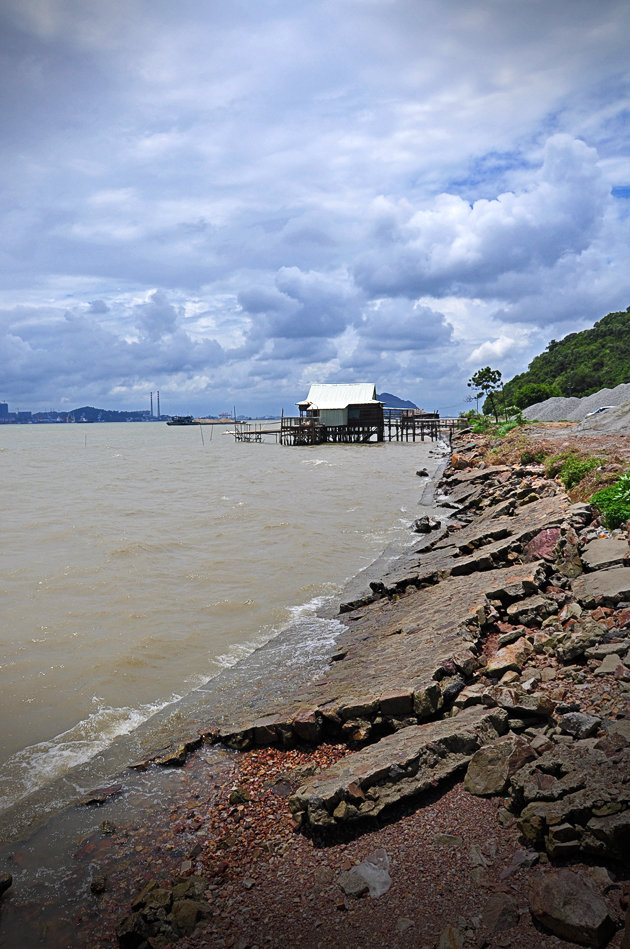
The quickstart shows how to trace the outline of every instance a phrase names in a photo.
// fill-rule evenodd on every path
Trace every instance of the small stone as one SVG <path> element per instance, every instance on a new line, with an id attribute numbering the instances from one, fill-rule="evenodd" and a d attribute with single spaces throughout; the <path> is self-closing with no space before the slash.
<path id="1" fill-rule="evenodd" d="M 449 923 L 441 932 L 438 944 L 438 949 L 463 949 L 464 943 L 464 935 L 457 927 Z"/>
<path id="2" fill-rule="evenodd" d="M 317 867 L 314 873 L 314 879 L 317 884 L 324 886 L 331 884 L 334 878 L 334 871 L 328 866 Z"/>
<path id="3" fill-rule="evenodd" d="M 528 657 L 532 650 L 531 646 L 523 636 L 520 639 L 498 650 L 496 654 L 487 662 L 486 673 L 489 676 L 499 676 L 506 672 L 511 671 L 520 672 Z"/>
<path id="4" fill-rule="evenodd" d="M 389 874 L 389 858 L 384 848 L 378 848 L 359 864 L 351 868 L 340 875 L 337 882 L 345 894 L 350 897 L 358 898 L 368 893 L 374 899 L 384 894 L 391 885 L 391 878 Z"/>
<path id="5" fill-rule="evenodd" d="M 466 790 L 475 795 L 484 796 L 504 793 L 511 775 L 526 763 L 536 758 L 536 753 L 527 741 L 520 736 L 508 735 L 478 750 L 473 756 L 468 766 L 464 783 Z"/>
<path id="6" fill-rule="evenodd" d="M 115 784 L 104 788 L 99 788 L 92 791 L 80 802 L 80 806 L 98 806 L 104 804 L 108 799 L 121 793 L 123 788 L 121 784 Z"/>
<path id="7" fill-rule="evenodd" d="M 250 799 L 250 793 L 246 788 L 238 786 L 231 791 L 228 799 L 230 804 L 234 805 L 247 803 Z"/>
<path id="8" fill-rule="evenodd" d="M 0 875 L 0 897 L 12 886 L 13 880 L 12 875 L 6 872 L 1 874 Z"/>
<path id="9" fill-rule="evenodd" d="M 417 533 L 429 533 L 440 528 L 441 524 L 441 521 L 435 518 L 426 515 L 415 520 L 411 528 Z"/>
<path id="10" fill-rule="evenodd" d="M 450 847 L 461 846 L 463 842 L 462 837 L 446 833 L 441 833 L 434 836 L 434 842 L 439 845 L 445 847 Z"/>
<path id="11" fill-rule="evenodd" d="M 470 860 L 473 867 L 486 868 L 490 862 L 483 854 L 477 844 L 472 844 L 470 850 Z"/>
<path id="12" fill-rule="evenodd" d="M 184 935 L 188 935 L 192 934 L 199 919 L 203 914 L 203 908 L 197 901 L 185 899 L 175 902 L 172 908 L 171 917 L 177 928 Z"/>
<path id="13" fill-rule="evenodd" d="M 100 895 L 105 891 L 106 887 L 107 879 L 104 874 L 100 874 L 94 877 L 93 877 L 90 883 L 90 890 L 92 894 L 96 895 Z"/>
<path id="14" fill-rule="evenodd" d="M 155 763 L 164 767 L 180 767 L 184 765 L 188 755 L 188 749 L 185 743 L 168 750 L 165 754 L 160 757 L 155 759 Z"/>
<path id="15" fill-rule="evenodd" d="M 501 871 L 500 876 L 500 880 L 507 879 L 522 868 L 530 868 L 538 862 L 539 858 L 538 852 L 533 850 L 518 850 L 513 855 L 508 866 Z"/>
<path id="16" fill-rule="evenodd" d="M 605 656 L 598 668 L 595 669 L 595 676 L 613 675 L 617 674 L 618 667 L 621 667 L 620 674 L 623 675 L 625 667 L 618 655 L 614 654 L 610 654 Z"/>
<path id="17" fill-rule="evenodd" d="M 596 734 L 601 725 L 601 719 L 595 716 L 578 712 L 569 712 L 558 716 L 558 724 L 562 731 L 571 735 L 578 740 L 588 738 Z"/>
<path id="18" fill-rule="evenodd" d="M 511 929 L 518 925 L 520 917 L 518 902 L 515 897 L 505 893 L 498 892 L 491 896 L 483 912 L 482 923 L 485 930 L 491 933 L 499 932 Z"/>
<path id="19" fill-rule="evenodd" d="M 346 896 L 358 899 L 368 893 L 368 885 L 364 879 L 357 874 L 354 869 L 352 869 L 341 873 L 336 882 Z"/>

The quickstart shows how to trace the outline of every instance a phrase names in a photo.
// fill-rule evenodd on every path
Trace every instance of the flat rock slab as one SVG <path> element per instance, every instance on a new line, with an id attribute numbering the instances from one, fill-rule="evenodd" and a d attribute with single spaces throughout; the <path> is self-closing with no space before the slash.
<path id="1" fill-rule="evenodd" d="M 449 532 L 434 543 L 431 548 L 405 560 L 403 564 L 386 573 L 378 587 L 381 592 L 393 593 L 412 585 L 424 585 L 435 582 L 449 575 L 467 575 L 477 571 L 491 569 L 503 564 L 512 550 L 521 548 L 552 524 L 560 524 L 565 518 L 567 511 L 566 497 L 556 494 L 517 508 L 511 516 L 497 516 L 495 511 L 490 511 L 475 519 L 473 523 L 457 531 Z M 485 471 L 504 471 L 500 468 Z"/>
<path id="2" fill-rule="evenodd" d="M 567 512 L 567 500 L 563 494 L 537 499 L 531 503 L 517 507 L 512 515 L 497 516 L 491 509 L 461 530 L 451 534 L 436 543 L 434 550 L 456 545 L 461 555 L 466 555 L 492 541 L 510 537 L 525 543 L 542 530 L 561 523 L 565 519 Z"/>
<path id="3" fill-rule="evenodd" d="M 571 587 L 575 597 L 581 605 L 587 608 L 591 608 L 597 604 L 613 606 L 619 601 L 630 599 L 630 567 L 613 567 L 609 569 L 598 570 L 594 573 L 584 574 L 572 581 Z"/>
<path id="4" fill-rule="evenodd" d="M 468 484 L 472 482 L 480 482 L 499 477 L 502 475 L 508 477 L 511 473 L 513 469 L 509 466 L 474 466 L 476 467 L 466 469 L 450 471 L 444 475 L 444 482 L 449 488 L 458 484 Z"/>
<path id="5" fill-rule="evenodd" d="M 415 796 L 433 787 L 468 764 L 473 754 L 481 747 L 507 731 L 507 714 L 501 710 L 475 707 L 463 711 L 453 717 L 405 728 L 341 760 L 325 771 L 313 777 L 290 797 L 289 805 L 296 820 L 302 827 L 329 828 L 345 822 L 374 819 L 390 805 Z"/>
<path id="6" fill-rule="evenodd" d="M 400 567 L 385 574 L 381 583 L 372 587 L 378 591 L 393 594 L 403 591 L 410 586 L 423 586 L 435 583 L 448 576 L 466 576 L 474 572 L 498 568 L 505 564 L 513 550 L 522 549 L 522 536 L 519 532 L 503 536 L 497 540 L 490 540 L 468 554 L 462 552 L 462 547 L 458 546 L 459 532 L 449 535 L 451 543 L 426 552 L 416 558 L 411 559 Z M 529 535 L 531 528 L 527 527 L 525 531 Z"/>
<path id="7" fill-rule="evenodd" d="M 470 677 L 478 664 L 474 652 L 490 610 L 488 598 L 504 598 L 508 601 L 536 592 L 545 581 L 545 567 L 539 564 L 522 564 L 463 577 L 449 577 L 438 584 L 393 601 L 382 599 L 346 615 L 347 629 L 339 636 L 336 649 L 337 661 L 331 663 L 328 673 L 317 679 L 291 704 L 269 702 L 265 719 L 248 716 L 246 708 L 241 721 L 221 725 L 219 736 L 228 746 L 245 747 L 243 742 L 264 744 L 284 741 L 287 731 L 292 731 L 302 740 L 316 742 L 333 735 L 364 739 L 369 738 L 369 728 L 383 716 L 414 715 L 418 721 L 432 717 L 442 709 L 444 698 L 439 681 L 457 677 Z M 363 731 L 359 736 L 352 732 L 352 721 L 362 720 Z"/>
<path id="8" fill-rule="evenodd" d="M 591 571 L 616 566 L 621 566 L 630 559 L 630 547 L 627 540 L 611 538 L 598 538 L 587 544 L 581 554 L 582 560 L 586 568 Z"/>

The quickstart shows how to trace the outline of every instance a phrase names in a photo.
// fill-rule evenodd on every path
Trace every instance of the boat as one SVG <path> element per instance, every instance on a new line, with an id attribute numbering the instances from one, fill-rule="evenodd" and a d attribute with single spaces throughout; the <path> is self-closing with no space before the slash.
<path id="1" fill-rule="evenodd" d="M 166 424 L 170 426 L 175 426 L 192 425 L 196 424 L 193 415 L 189 415 L 187 416 L 173 416 Z"/>

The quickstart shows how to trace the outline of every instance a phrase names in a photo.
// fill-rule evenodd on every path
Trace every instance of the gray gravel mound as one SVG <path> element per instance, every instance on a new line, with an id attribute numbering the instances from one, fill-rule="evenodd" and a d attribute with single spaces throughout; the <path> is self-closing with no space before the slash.
<path id="1" fill-rule="evenodd" d="M 579 422 L 572 431 L 576 432 L 609 434 L 618 433 L 623 433 L 630 434 L 630 402 L 626 402 L 616 408 L 608 410 Z"/>
<path id="2" fill-rule="evenodd" d="M 629 429 L 627 418 L 623 427 L 608 429 L 606 424 L 615 422 L 610 413 L 618 413 L 619 409 L 610 409 L 586 420 L 586 416 L 603 406 L 622 406 L 626 403 L 624 416 L 630 412 L 630 382 L 611 389 L 605 388 L 596 393 L 582 398 L 572 397 L 554 397 L 528 407 L 523 412 L 524 417 L 529 420 L 548 421 L 570 421 L 581 422 L 585 420 L 588 425 L 588 430 L 605 431 L 624 431 Z M 598 428 L 593 427 L 596 423 Z"/>

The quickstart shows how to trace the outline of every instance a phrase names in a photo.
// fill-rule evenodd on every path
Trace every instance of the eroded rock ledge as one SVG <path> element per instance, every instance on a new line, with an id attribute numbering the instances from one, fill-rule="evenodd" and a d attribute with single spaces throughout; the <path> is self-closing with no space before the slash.
<path id="1" fill-rule="evenodd" d="M 479 462 L 474 443 L 461 438 L 439 488 L 446 510 L 443 524 L 358 601 L 341 607 L 345 627 L 327 671 L 293 702 L 271 705 L 266 715 L 215 727 L 154 759 L 163 764 L 178 764 L 199 741 L 218 741 L 238 750 L 271 743 L 286 747 L 300 742 L 345 741 L 357 749 L 336 765 L 307 780 L 288 801 L 298 827 L 329 831 L 348 822 L 370 822 L 401 801 L 416 796 L 459 773 L 473 794 L 504 794 L 509 802 L 505 820 L 517 819 L 525 839 L 554 858 L 581 855 L 624 864 L 630 851 L 630 725 L 627 700 L 630 683 L 630 580 L 628 537 L 623 531 L 609 537 L 599 528 L 589 505 L 571 504 L 560 483 L 546 477 L 542 466 L 491 466 Z M 557 683 L 570 682 L 574 693 L 588 698 L 591 680 L 608 682 L 609 707 L 596 715 L 583 712 L 580 702 L 562 703 Z"/>

